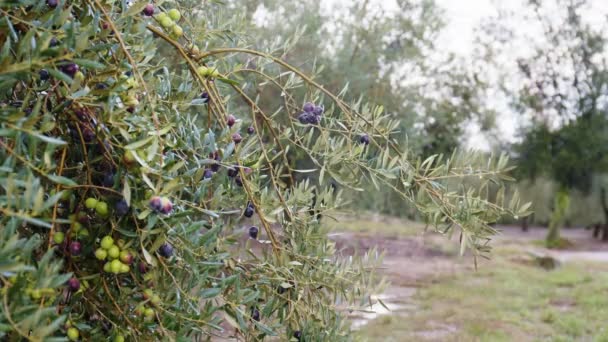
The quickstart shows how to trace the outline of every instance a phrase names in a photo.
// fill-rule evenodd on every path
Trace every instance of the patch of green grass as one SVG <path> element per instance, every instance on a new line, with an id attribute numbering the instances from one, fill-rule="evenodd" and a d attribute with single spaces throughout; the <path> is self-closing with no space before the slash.
<path id="1" fill-rule="evenodd" d="M 531 244 L 538 247 L 546 247 L 546 240 L 544 239 L 538 239 L 540 240 L 535 240 L 531 241 Z"/>
<path id="2" fill-rule="evenodd" d="M 381 318 L 381 322 L 372 321 L 357 334 L 361 340 L 370 341 L 383 340 L 420 340 L 420 333 L 429 334 L 431 340 L 452 341 L 488 341 L 537 340 L 568 341 L 577 340 L 608 341 L 608 331 L 605 320 L 608 315 L 608 264 L 580 263 L 566 264 L 552 271 L 547 271 L 541 268 L 509 261 L 505 256 L 499 255 L 491 263 L 486 263 L 476 272 L 467 272 L 420 289 L 415 298 L 418 308 L 404 317 Z M 449 326 L 454 331 L 442 331 L 442 326 Z"/>
<path id="3" fill-rule="evenodd" d="M 557 240 L 551 241 L 545 241 L 545 247 L 552 249 L 566 249 L 574 245 L 573 244 L 572 242 L 564 238 L 558 238 Z"/>
<path id="4" fill-rule="evenodd" d="M 328 217 L 324 219 L 323 223 L 330 231 L 343 232 L 353 232 L 360 233 L 381 234 L 388 238 L 394 237 L 419 235 L 424 232 L 425 225 L 419 222 L 416 222 L 405 219 L 374 215 L 373 213 L 363 213 L 355 215 L 346 215 L 342 214 L 336 215 L 331 215 L 337 219 L 335 220 Z"/>

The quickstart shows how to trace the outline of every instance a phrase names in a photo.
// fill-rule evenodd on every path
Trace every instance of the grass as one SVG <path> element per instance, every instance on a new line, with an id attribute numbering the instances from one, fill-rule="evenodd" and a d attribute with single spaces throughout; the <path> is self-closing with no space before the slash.
<path id="1" fill-rule="evenodd" d="M 493 261 L 484 263 L 477 272 L 467 272 L 420 289 L 414 298 L 419 308 L 410 312 L 381 317 L 371 322 L 358 333 L 360 340 L 373 341 L 435 340 L 442 341 L 564 341 L 582 340 L 587 341 L 608 341 L 608 326 L 605 321 L 608 316 L 608 264 L 582 263 L 567 264 L 552 271 L 546 271 L 542 268 L 511 261 L 513 253 L 498 250 Z"/>
<path id="2" fill-rule="evenodd" d="M 398 218 L 393 218 L 384 216 L 380 216 L 372 213 L 361 213 L 354 215 L 348 215 L 342 214 L 332 215 L 336 220 L 326 218 L 323 223 L 332 231 L 341 232 L 350 232 L 368 234 L 381 234 L 387 238 L 394 237 L 412 236 L 422 234 L 425 229 L 425 225 L 421 223 Z"/>

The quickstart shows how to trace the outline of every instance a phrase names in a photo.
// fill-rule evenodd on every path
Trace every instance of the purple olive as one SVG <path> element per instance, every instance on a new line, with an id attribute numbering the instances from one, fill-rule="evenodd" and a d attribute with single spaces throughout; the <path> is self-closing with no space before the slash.
<path id="1" fill-rule="evenodd" d="M 154 5 L 152 4 L 147 4 L 144 9 L 143 12 L 144 15 L 148 16 L 152 16 L 154 13 Z"/>
<path id="2" fill-rule="evenodd" d="M 366 134 L 364 135 L 363 135 L 359 138 L 359 142 L 362 144 L 367 145 L 369 145 L 370 141 L 370 139 L 368 135 Z"/>
<path id="3" fill-rule="evenodd" d="M 316 116 L 320 116 L 322 115 L 324 111 L 324 107 L 322 106 L 315 106 L 313 112 Z"/>
<path id="4" fill-rule="evenodd" d="M 310 102 L 306 102 L 303 107 L 304 112 L 310 113 L 314 111 L 315 107 L 315 105 L 314 104 Z"/>
<path id="5" fill-rule="evenodd" d="M 204 172 L 203 178 L 205 179 L 209 179 L 212 178 L 212 177 L 214 173 L 212 170 L 208 169 L 207 168 Z"/>
<path id="6" fill-rule="evenodd" d="M 251 316 L 253 320 L 258 321 L 260 320 L 260 313 L 258 309 L 256 308 L 252 308 L 252 312 Z"/>
<path id="7" fill-rule="evenodd" d="M 87 127 L 83 127 L 85 128 L 82 128 L 82 137 L 84 141 L 88 143 L 92 142 L 95 138 L 95 134 L 94 131 Z"/>
<path id="8" fill-rule="evenodd" d="M 162 256 L 166 258 L 168 258 L 172 256 L 173 254 L 173 248 L 170 244 L 166 243 L 162 245 L 161 245 L 159 249 L 158 248 L 158 253 Z"/>
<path id="9" fill-rule="evenodd" d="M 229 115 L 228 116 L 227 120 L 227 124 L 230 128 L 231 127 L 236 123 L 236 118 L 231 114 Z"/>
<path id="10" fill-rule="evenodd" d="M 102 185 L 105 187 L 113 187 L 115 182 L 115 176 L 112 172 L 108 172 L 103 176 Z"/>
<path id="11" fill-rule="evenodd" d="M 231 178 L 233 178 L 237 176 L 239 172 L 239 169 L 238 171 L 239 166 L 238 165 L 234 165 L 234 166 L 228 168 L 227 171 L 227 175 Z"/>
<path id="12" fill-rule="evenodd" d="M 258 227 L 254 226 L 253 226 L 249 228 L 249 236 L 253 239 L 257 239 L 257 238 L 259 231 Z"/>
<path id="13" fill-rule="evenodd" d="M 172 212 L 173 207 L 172 203 L 168 198 L 164 197 L 162 197 L 161 200 L 161 206 L 160 213 L 167 215 Z"/>
<path id="14" fill-rule="evenodd" d="M 69 250 L 71 255 L 76 256 L 80 255 L 82 251 L 81 249 L 82 249 L 81 243 L 77 241 L 72 241 L 69 246 Z"/>
<path id="15" fill-rule="evenodd" d="M 162 207 L 162 201 L 160 196 L 155 196 L 151 198 L 149 202 L 149 207 L 153 210 L 158 212 L 161 211 Z"/>
<path id="16" fill-rule="evenodd" d="M 207 92 L 203 92 L 200 97 L 203 101 L 204 103 L 208 103 L 209 101 L 209 94 Z"/>
<path id="17" fill-rule="evenodd" d="M 63 65 L 61 68 L 63 72 L 71 77 L 75 77 L 73 76 L 79 71 L 79 67 L 77 64 L 73 63 L 70 63 Z"/>
<path id="18" fill-rule="evenodd" d="M 147 273 L 148 269 L 147 270 L 147 266 L 142 260 L 138 265 L 139 272 L 143 274 Z"/>
<path id="19" fill-rule="evenodd" d="M 126 201 L 127 200 L 122 199 L 117 202 L 116 201 L 115 208 L 116 214 L 120 216 L 123 216 L 127 214 L 129 210 L 129 207 Z"/>
<path id="20" fill-rule="evenodd" d="M 72 292 L 77 292 L 80 288 L 80 282 L 77 278 L 73 277 L 69 279 L 67 283 L 68 289 Z"/>
<path id="21" fill-rule="evenodd" d="M 255 210 L 252 204 L 250 203 L 248 203 L 248 204 L 244 211 L 244 216 L 249 218 L 253 216 Z"/>
<path id="22" fill-rule="evenodd" d="M 49 79 L 50 77 L 50 75 L 48 71 L 44 69 L 41 69 L 39 72 L 39 76 L 42 81 L 45 81 Z"/>
<path id="23" fill-rule="evenodd" d="M 214 152 L 209 154 L 209 159 L 212 159 L 216 161 L 216 162 L 210 165 L 210 169 L 214 172 L 218 172 L 221 166 L 220 163 L 217 162 L 221 160 L 218 150 Z"/>

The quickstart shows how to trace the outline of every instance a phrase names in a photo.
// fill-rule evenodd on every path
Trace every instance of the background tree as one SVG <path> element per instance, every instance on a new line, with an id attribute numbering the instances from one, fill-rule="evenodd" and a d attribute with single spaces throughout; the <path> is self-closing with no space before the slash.
<path id="1" fill-rule="evenodd" d="M 584 14 L 589 8 L 589 1 L 554 0 L 550 1 L 530 1 L 522 13 L 508 15 L 485 27 L 495 38 L 488 48 L 496 57 L 515 44 L 529 44 L 532 52 L 517 59 L 517 75 L 509 77 L 504 83 L 504 89 L 511 100 L 512 107 L 520 114 L 523 122 L 529 122 L 523 126 L 520 142 L 513 147 L 518 167 L 518 178 L 533 181 L 541 177 L 547 177 L 557 182 L 557 193 L 579 191 L 585 196 L 592 193 L 597 204 L 602 204 L 601 180 L 608 169 L 608 120 L 606 109 L 605 90 L 608 85 L 608 71 L 605 58 L 607 31 L 603 28 L 592 27 L 584 19 Z M 540 30 L 532 35 L 521 36 L 516 27 L 507 24 L 515 22 Z M 559 233 L 552 231 L 549 235 L 550 240 L 559 238 Z M 586 216 L 592 221 L 594 216 L 578 212 L 579 216 Z M 604 222 L 608 222 L 608 216 L 604 216 Z M 602 206 L 605 214 L 607 208 Z"/>

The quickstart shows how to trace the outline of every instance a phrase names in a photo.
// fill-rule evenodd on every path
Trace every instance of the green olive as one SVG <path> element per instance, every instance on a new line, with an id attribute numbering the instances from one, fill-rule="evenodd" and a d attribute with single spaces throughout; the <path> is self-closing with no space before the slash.
<path id="1" fill-rule="evenodd" d="M 181 26 L 177 25 L 175 25 L 174 27 L 173 25 L 172 32 L 173 36 L 177 38 L 181 37 L 183 34 L 183 30 Z"/>
<path id="2" fill-rule="evenodd" d="M 121 266 L 122 264 L 119 260 L 115 259 L 117 260 L 113 260 L 110 264 L 110 269 L 112 273 L 116 274 L 120 273 L 121 269 Z"/>
<path id="3" fill-rule="evenodd" d="M 85 207 L 89 209 L 94 209 L 96 206 L 98 202 L 97 199 L 93 198 L 87 198 L 85 202 Z"/>
<path id="4" fill-rule="evenodd" d="M 104 260 L 106 259 L 108 254 L 106 250 L 102 248 L 98 248 L 95 252 L 95 254 L 96 258 L 100 260 Z"/>
<path id="5" fill-rule="evenodd" d="M 67 330 L 67 334 L 68 338 L 72 341 L 76 341 L 79 339 L 80 335 L 78 329 L 72 327 Z"/>
<path id="6" fill-rule="evenodd" d="M 175 21 L 179 21 L 181 17 L 181 15 L 180 11 L 174 8 L 170 10 L 169 9 L 168 15 L 171 19 Z"/>
<path id="7" fill-rule="evenodd" d="M 100 244 L 101 244 L 101 248 L 105 249 L 106 250 L 110 249 L 114 244 L 114 241 L 112 237 L 108 235 L 107 235 L 103 237 Z"/>
<path id="8" fill-rule="evenodd" d="M 100 201 L 99 201 L 95 207 L 96 213 L 103 217 L 107 216 L 109 212 L 107 203 Z"/>
<path id="9" fill-rule="evenodd" d="M 120 253 L 120 251 L 119 249 L 115 244 L 108 249 L 108 257 L 111 259 L 116 259 L 119 257 Z"/>
<path id="10" fill-rule="evenodd" d="M 171 18 L 167 17 L 165 17 L 159 21 L 162 27 L 163 27 L 166 29 L 168 29 L 174 26 L 175 24 L 175 23 Z"/>
<path id="11" fill-rule="evenodd" d="M 64 242 L 65 238 L 65 234 L 62 232 L 55 232 L 53 235 L 53 241 L 57 244 L 61 244 Z"/>

